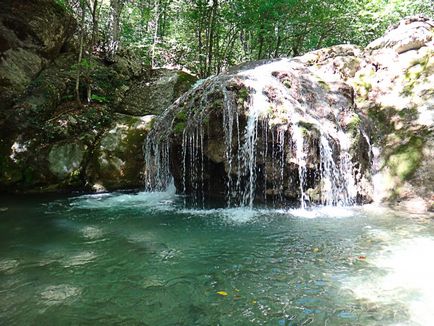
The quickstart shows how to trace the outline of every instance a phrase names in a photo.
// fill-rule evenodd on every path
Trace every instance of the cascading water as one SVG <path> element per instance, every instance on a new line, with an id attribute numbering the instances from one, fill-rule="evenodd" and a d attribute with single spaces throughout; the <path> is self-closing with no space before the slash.
<path id="1" fill-rule="evenodd" d="M 280 60 L 261 64 L 253 68 L 211 77 L 188 92 L 165 112 L 148 137 L 145 152 L 147 190 L 162 189 L 170 183 L 171 175 L 180 169 L 177 191 L 191 195 L 193 205 L 203 204 L 206 198 L 214 193 L 220 179 L 209 179 L 220 169 L 224 169 L 224 191 L 228 207 L 237 206 L 252 207 L 256 199 L 281 203 L 296 199 L 301 207 L 305 208 L 314 202 L 326 205 L 350 205 L 356 202 L 357 191 L 351 149 L 351 139 L 337 122 L 340 112 L 328 109 L 331 113 L 320 114 L 327 100 L 317 101 L 314 96 L 325 96 L 318 87 L 315 91 L 320 95 L 313 95 L 303 89 L 316 81 L 306 77 L 297 84 L 291 85 L 288 76 L 297 76 L 303 68 L 302 64 L 294 60 Z M 313 106 L 315 100 L 320 109 Z M 284 71 L 283 78 L 278 72 Z M 212 99 L 218 104 L 212 105 Z M 220 120 L 220 127 L 216 123 Z"/>

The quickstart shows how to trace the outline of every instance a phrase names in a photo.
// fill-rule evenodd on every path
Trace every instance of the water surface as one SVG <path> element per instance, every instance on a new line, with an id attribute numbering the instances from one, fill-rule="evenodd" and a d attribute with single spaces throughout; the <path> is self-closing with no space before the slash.
<path id="1" fill-rule="evenodd" d="M 346 209 L 320 208 L 309 211 L 266 209 L 184 209 L 183 199 L 168 193 L 142 193 L 130 194 L 114 193 L 63 198 L 3 198 L 0 206 L 9 208 L 0 214 L 0 324 L 11 325 L 48 324 L 211 325 L 430 325 L 434 319 L 434 266 L 432 260 L 434 249 L 434 223 L 425 219 L 412 219 L 384 211 L 370 211 L 360 208 Z"/>

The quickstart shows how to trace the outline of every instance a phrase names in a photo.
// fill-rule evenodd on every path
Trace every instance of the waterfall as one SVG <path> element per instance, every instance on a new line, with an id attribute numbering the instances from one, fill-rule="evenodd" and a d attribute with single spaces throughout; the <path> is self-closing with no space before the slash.
<path id="1" fill-rule="evenodd" d="M 300 204 L 303 210 L 306 206 L 306 201 L 307 197 L 304 191 L 304 187 L 307 173 L 306 168 L 306 154 L 304 142 L 303 131 L 299 125 L 295 125 L 293 129 L 293 134 L 292 134 L 296 149 L 296 159 L 298 166 L 298 173 L 300 193 Z"/>
<path id="2" fill-rule="evenodd" d="M 171 171 L 181 170 L 177 190 L 191 197 L 193 205 L 203 205 L 207 196 L 212 195 L 214 184 L 219 180 L 208 180 L 218 163 L 223 161 L 226 205 L 230 207 L 237 206 L 252 207 L 256 199 L 282 204 L 289 198 L 297 199 L 301 208 L 306 208 L 315 202 L 325 205 L 351 205 L 355 203 L 357 190 L 351 153 L 351 139 L 337 122 L 339 111 L 330 119 L 329 115 L 319 116 L 310 105 L 309 94 L 302 91 L 303 84 L 285 85 L 275 71 L 287 71 L 288 76 L 295 75 L 301 64 L 294 61 L 281 60 L 270 62 L 248 69 L 209 78 L 192 89 L 167 110 L 148 136 L 145 148 L 146 173 L 145 174 L 146 190 L 162 190 L 171 182 Z M 221 135 L 224 148 L 221 158 L 209 157 L 210 132 Z M 213 119 L 221 119 L 221 133 L 209 129 L 210 112 L 214 112 Z M 210 99 L 221 97 L 220 112 L 216 114 L 216 108 L 210 106 Z M 174 125 L 183 115 L 182 130 L 178 136 L 174 132 Z M 180 146 L 179 155 L 172 147 Z M 235 80 L 235 85 L 229 84 L 229 80 Z M 177 160 L 171 159 L 171 155 L 177 155 Z M 240 93 L 244 91 L 242 102 Z"/>

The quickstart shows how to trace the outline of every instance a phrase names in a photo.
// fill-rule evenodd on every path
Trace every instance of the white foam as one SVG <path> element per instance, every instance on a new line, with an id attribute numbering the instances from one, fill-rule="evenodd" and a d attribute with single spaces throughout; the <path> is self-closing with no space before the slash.
<path id="1" fill-rule="evenodd" d="M 179 211 L 180 213 L 195 216 L 209 216 L 213 217 L 220 218 L 225 222 L 231 224 L 243 224 L 251 222 L 263 212 L 261 210 L 253 209 L 246 207 L 237 207 L 235 208 L 209 209 L 183 209 Z M 267 210 L 268 214 L 271 211 Z"/>
<path id="2" fill-rule="evenodd" d="M 292 209 L 288 210 L 288 213 L 293 216 L 303 218 L 346 218 L 354 216 L 356 212 L 353 208 L 346 207 L 330 206 L 322 206 L 305 209 Z"/>
<path id="3" fill-rule="evenodd" d="M 133 194 L 123 194 L 119 193 L 87 195 L 74 198 L 70 205 L 75 208 L 92 209 L 103 209 L 117 207 L 117 208 L 121 207 L 125 208 L 132 207 L 150 207 L 154 209 L 170 209 L 170 207 L 173 203 L 176 197 L 174 189 L 169 189 L 168 191 L 162 192 L 141 192 Z"/>

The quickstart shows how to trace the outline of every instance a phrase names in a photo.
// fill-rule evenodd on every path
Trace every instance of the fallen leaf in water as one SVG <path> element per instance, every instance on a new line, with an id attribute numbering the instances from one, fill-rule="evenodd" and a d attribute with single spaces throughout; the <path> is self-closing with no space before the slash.
<path id="1" fill-rule="evenodd" d="M 358 256 L 358 259 L 361 260 L 365 260 L 366 258 L 366 256 Z"/>
<path id="2" fill-rule="evenodd" d="M 225 291 L 219 291 L 216 293 L 222 296 L 226 296 L 229 294 Z"/>

